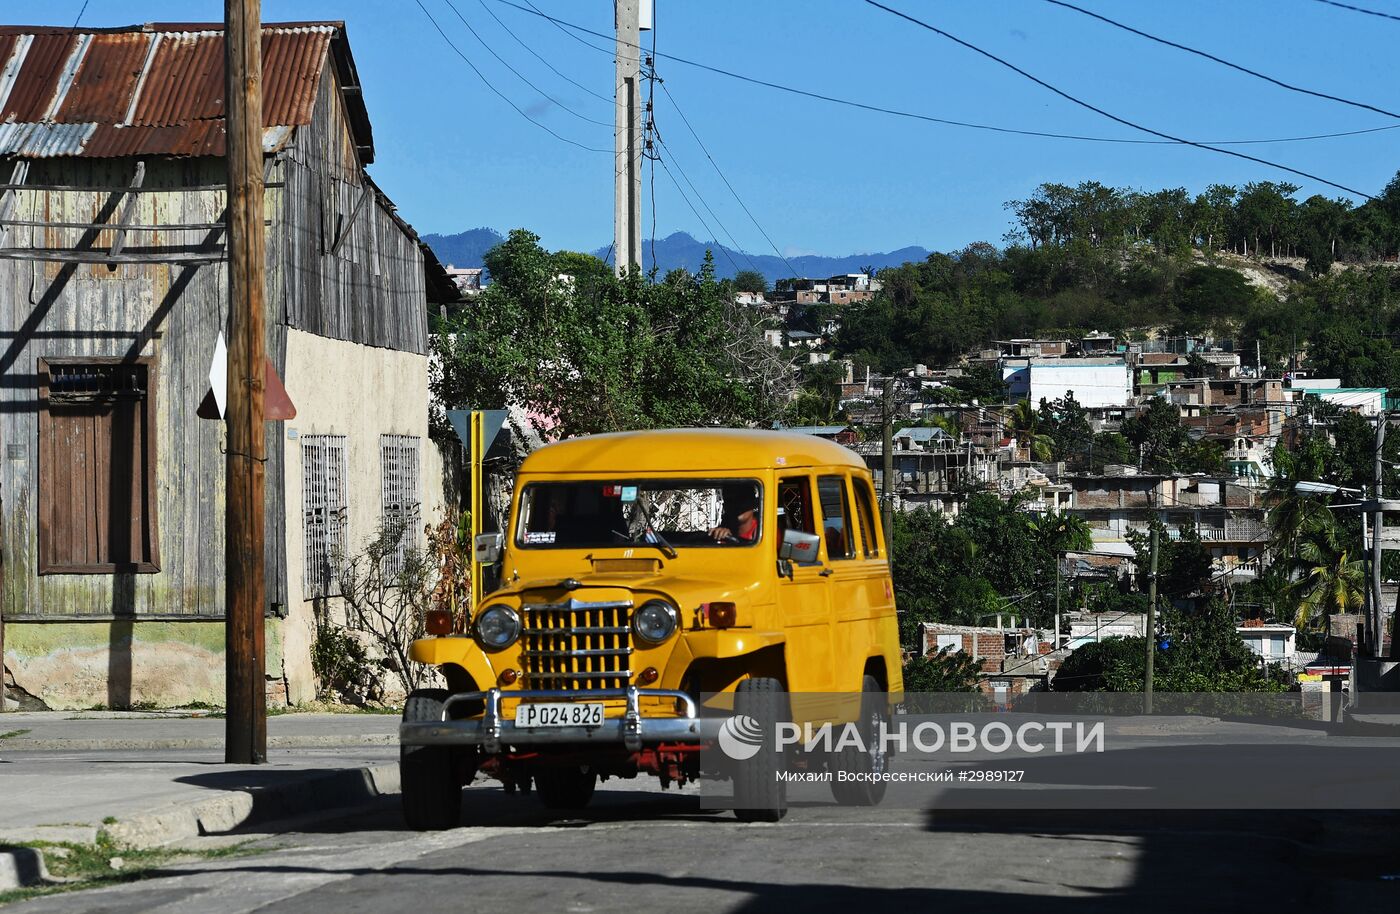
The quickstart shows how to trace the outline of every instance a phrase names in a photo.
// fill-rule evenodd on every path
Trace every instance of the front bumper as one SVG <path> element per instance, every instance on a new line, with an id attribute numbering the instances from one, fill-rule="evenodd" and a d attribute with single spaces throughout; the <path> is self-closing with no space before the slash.
<path id="1" fill-rule="evenodd" d="M 630 687 L 624 689 L 593 690 L 585 694 L 562 690 L 523 690 L 504 693 L 500 688 L 453 694 L 444 704 L 444 719 L 439 722 L 403 722 L 399 729 L 400 743 L 407 746 L 433 746 L 456 745 L 476 746 L 491 754 L 499 753 L 504 746 L 518 747 L 557 744 L 621 745 L 629 751 L 639 750 L 646 743 L 671 742 L 697 742 L 716 739 L 723 718 L 698 718 L 696 701 L 684 691 Z M 596 727 L 574 726 L 530 728 L 518 728 L 513 720 L 500 717 L 501 698 L 551 699 L 558 700 L 627 699 L 623 717 L 606 719 Z M 683 702 L 685 717 L 643 717 L 640 708 L 641 698 L 671 698 Z M 448 717 L 452 704 L 483 701 L 486 709 L 480 718 L 455 720 Z"/>

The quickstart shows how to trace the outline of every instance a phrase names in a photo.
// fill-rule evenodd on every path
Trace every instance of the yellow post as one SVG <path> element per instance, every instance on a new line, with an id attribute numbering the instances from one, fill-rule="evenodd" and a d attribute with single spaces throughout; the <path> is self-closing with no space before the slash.
<path id="1" fill-rule="evenodd" d="M 474 614 L 482 598 L 481 565 L 475 559 L 475 539 L 482 531 L 484 496 L 483 490 L 484 418 L 482 411 L 472 410 L 470 425 L 470 485 L 469 508 L 473 555 L 470 570 L 470 601 L 469 614 Z"/>

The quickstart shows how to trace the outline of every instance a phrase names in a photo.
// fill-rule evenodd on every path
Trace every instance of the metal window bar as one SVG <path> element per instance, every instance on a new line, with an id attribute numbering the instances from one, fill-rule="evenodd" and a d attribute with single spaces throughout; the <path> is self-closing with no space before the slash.
<path id="1" fill-rule="evenodd" d="M 416 534 L 421 512 L 421 499 L 419 477 L 419 452 L 421 439 L 415 436 L 384 434 L 380 436 L 381 467 L 382 523 L 385 533 L 394 538 L 394 548 L 385 558 L 385 576 L 398 575 L 404 568 L 407 554 L 416 544 Z"/>
<path id="2" fill-rule="evenodd" d="M 302 438 L 304 552 L 303 587 L 305 599 L 339 595 L 338 567 L 347 551 L 348 502 L 346 480 L 346 436 L 328 435 L 309 435 Z"/>

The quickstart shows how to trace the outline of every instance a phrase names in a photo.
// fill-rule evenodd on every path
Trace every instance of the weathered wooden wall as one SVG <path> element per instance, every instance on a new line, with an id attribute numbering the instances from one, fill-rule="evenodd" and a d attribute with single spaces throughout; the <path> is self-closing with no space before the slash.
<path id="1" fill-rule="evenodd" d="M 221 423 L 197 418 L 218 331 L 227 332 L 227 265 L 75 265 L 25 260 L 0 260 L 0 543 L 6 568 L 0 598 L 9 620 L 123 617 L 221 618 L 224 604 L 224 437 Z M 312 125 L 299 127 L 290 145 L 269 160 L 267 193 L 269 356 L 285 374 L 287 327 L 370 346 L 427 354 L 427 323 L 423 256 L 410 230 L 362 177 L 332 67 L 325 68 Z M 155 356 L 160 570 L 150 574 L 37 575 L 37 360 L 45 356 Z M 142 195 L 132 222 L 143 225 L 220 222 L 225 206 L 223 161 L 207 159 L 149 159 L 144 186 L 168 189 Z M 267 435 L 267 564 L 269 601 L 287 605 L 286 537 L 299 529 L 301 506 L 284 504 L 285 435 L 278 424 Z M 64 222 L 116 221 L 120 195 L 79 191 L 22 191 L 12 218 Z M 131 180 L 134 160 L 74 158 L 34 161 L 27 183 L 124 188 Z M 82 230 L 10 227 L 4 247 L 109 246 L 109 231 L 84 239 Z M 129 234 L 125 250 L 133 254 L 149 246 L 197 245 L 210 239 L 207 232 Z"/>
<path id="2" fill-rule="evenodd" d="M 299 128 L 285 152 L 286 321 L 292 327 L 326 337 L 421 354 L 427 354 L 427 307 L 423 256 L 415 240 L 372 187 L 364 181 L 345 117 L 333 67 L 324 69 L 312 124 Z M 331 254 L 342 234 L 346 234 L 335 254 Z"/>
<path id="3" fill-rule="evenodd" d="M 207 376 L 218 331 L 227 329 L 227 280 L 225 264 L 123 264 L 116 266 L 0 259 L 0 482 L 4 494 L 0 538 L 7 569 L 2 597 L 8 620 L 114 617 L 218 617 L 223 612 L 224 526 L 224 467 L 221 423 L 197 418 L 194 413 L 208 386 Z M 155 357 L 157 503 L 161 566 L 157 573 L 37 575 L 38 410 L 37 360 L 62 356 Z M 218 222 L 224 210 L 223 168 L 220 160 L 169 159 L 148 161 L 145 186 L 162 190 L 139 194 L 134 224 Z M 22 191 L 14 217 L 25 221 L 75 222 L 110 219 L 121 201 L 116 194 L 86 191 Z M 130 182 L 134 160 L 56 159 L 34 161 L 27 182 L 33 184 L 122 187 Z M 85 242 L 101 249 L 111 243 L 110 231 L 85 238 L 82 230 L 11 226 L 5 246 L 61 248 Z M 282 516 L 279 487 L 269 487 L 269 599 L 285 603 L 285 563 L 280 535 Z M 197 231 L 128 234 L 125 250 L 215 243 L 222 248 L 223 235 Z M 281 251 L 274 231 L 269 238 L 269 290 L 280 288 Z M 285 327 L 273 323 L 268 339 L 274 363 L 285 355 Z M 269 475 L 280 479 L 283 441 L 269 435 Z M 271 189 L 267 206 L 275 222 L 280 191 Z"/>

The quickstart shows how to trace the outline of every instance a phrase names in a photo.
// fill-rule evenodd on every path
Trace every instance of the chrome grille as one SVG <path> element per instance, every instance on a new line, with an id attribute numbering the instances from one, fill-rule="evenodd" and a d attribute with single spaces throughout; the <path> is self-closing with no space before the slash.
<path id="1" fill-rule="evenodd" d="M 561 604 L 525 604 L 522 608 L 522 642 L 521 661 L 525 684 L 533 688 L 586 690 L 614 689 L 627 684 L 631 678 L 629 660 L 631 653 L 629 618 L 631 601 L 589 602 L 571 599 Z"/>

